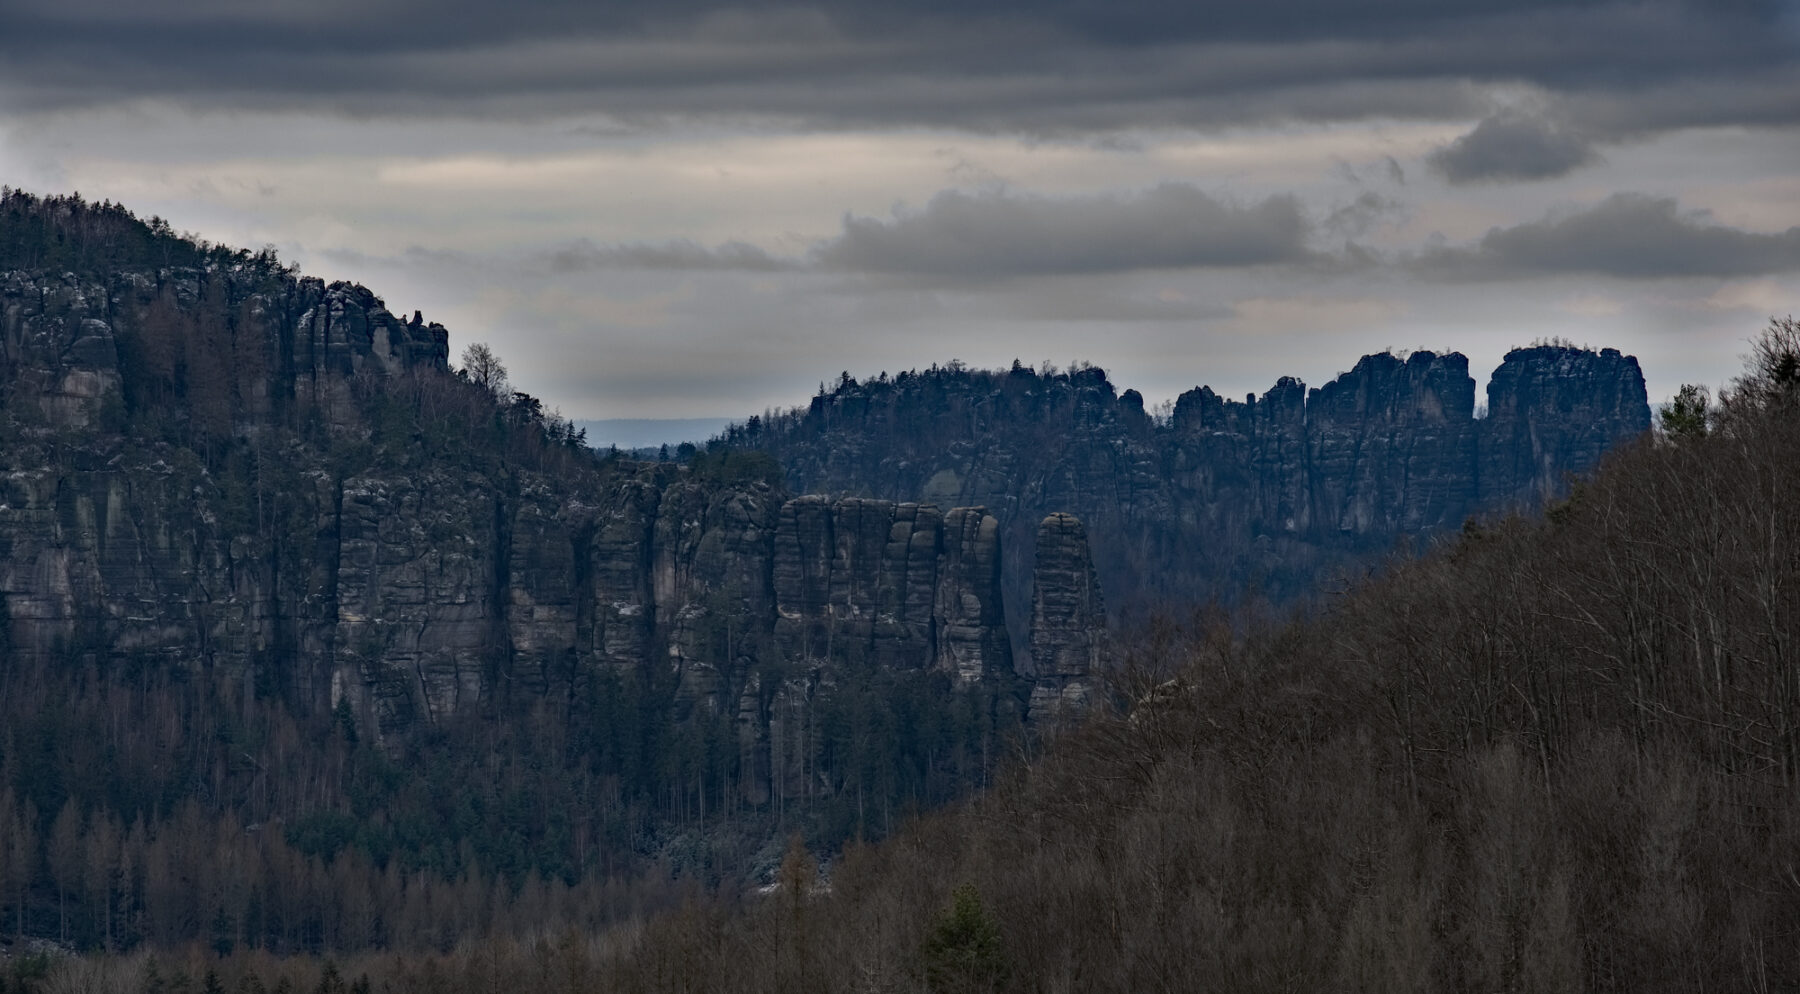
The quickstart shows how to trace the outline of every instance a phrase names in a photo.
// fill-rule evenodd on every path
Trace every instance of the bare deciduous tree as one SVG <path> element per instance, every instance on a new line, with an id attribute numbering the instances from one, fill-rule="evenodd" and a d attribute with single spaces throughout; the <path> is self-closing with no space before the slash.
<path id="1" fill-rule="evenodd" d="M 510 394 L 507 372 L 499 357 L 490 346 L 482 342 L 475 342 L 467 346 L 461 355 L 462 372 L 469 381 L 487 390 L 497 398 L 507 398 Z"/>

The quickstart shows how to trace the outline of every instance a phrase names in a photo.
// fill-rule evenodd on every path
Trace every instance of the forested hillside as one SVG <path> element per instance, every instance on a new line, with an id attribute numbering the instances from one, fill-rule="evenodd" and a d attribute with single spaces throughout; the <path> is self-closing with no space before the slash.
<path id="1" fill-rule="evenodd" d="M 997 586 L 997 537 L 981 510 L 793 499 L 767 456 L 721 452 L 675 464 L 601 458 L 537 399 L 511 389 L 493 350 L 477 346 L 453 369 L 446 328 L 393 314 L 369 289 L 304 278 L 272 257 L 204 245 L 113 204 L 0 194 L 0 946 L 120 950 L 198 942 L 217 950 L 445 949 L 468 935 L 530 931 L 570 916 L 594 928 L 694 887 L 734 889 L 761 881 L 794 830 L 824 845 L 885 832 L 909 811 L 945 802 L 984 780 L 1022 718 L 1027 693 L 1008 656 Z"/>
<path id="2" fill-rule="evenodd" d="M 1759 338 L 1746 373 L 1710 410 L 1695 390 L 1665 418 L 1666 432 L 1623 449 L 1544 517 L 1488 520 L 1335 601 L 1322 618 L 1240 631 L 1204 616 L 1142 631 L 1117 692 L 1119 708 L 957 813 L 927 819 L 892 842 L 854 852 L 834 874 L 829 895 L 772 901 L 746 915 L 712 908 L 662 920 L 613 965 L 607 982 L 638 990 L 1075 990 L 1626 991 L 1789 990 L 1800 984 L 1800 500 L 1800 325 L 1788 318 Z M 515 951 L 515 970 L 558 956 Z"/>
<path id="3" fill-rule="evenodd" d="M 1117 705 L 959 810 L 924 818 L 890 841 L 848 851 L 823 887 L 796 846 L 773 896 L 757 904 L 701 900 L 639 928 L 479 944 L 441 958 L 368 957 L 342 964 L 342 973 L 397 990 L 474 991 L 507 984 L 554 990 L 731 991 L 1762 991 L 1800 987 L 1800 875 L 1800 501 L 1800 323 L 1778 321 L 1759 342 L 1747 373 L 1711 407 L 1693 390 L 1664 419 L 1665 431 L 1610 456 L 1597 476 L 1539 518 L 1491 518 L 1337 599 L 1322 616 L 1287 625 L 1201 613 L 1140 631 L 1111 697 Z M 338 965 L 241 959 L 184 962 L 244 991 L 281 982 L 323 991 L 343 983 Z M 143 963 L 125 963 L 112 975 L 141 978 Z"/>

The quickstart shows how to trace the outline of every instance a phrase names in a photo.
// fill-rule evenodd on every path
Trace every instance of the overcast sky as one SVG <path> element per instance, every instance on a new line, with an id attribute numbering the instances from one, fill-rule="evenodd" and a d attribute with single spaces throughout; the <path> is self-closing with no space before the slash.
<path id="1" fill-rule="evenodd" d="M 1684 382 L 1723 383 L 1767 318 L 1800 310 L 1800 0 L 1698 2 L 1209 0 L 863 0 L 826 6 L 736 6 L 700 0 L 512 4 L 373 0 L 5 0 L 0 43 L 0 183 L 115 200 L 218 242 L 276 249 L 310 274 L 365 283 L 400 313 L 418 309 L 450 326 L 454 345 L 491 342 L 521 386 L 575 418 L 736 416 L 804 402 L 821 380 L 962 360 L 976 366 L 1090 360 L 1155 403 L 1201 383 L 1238 395 L 1293 374 L 1315 386 L 1381 348 L 1462 350 L 1482 380 L 1507 348 L 1554 336 L 1639 355 L 1655 402 Z"/>

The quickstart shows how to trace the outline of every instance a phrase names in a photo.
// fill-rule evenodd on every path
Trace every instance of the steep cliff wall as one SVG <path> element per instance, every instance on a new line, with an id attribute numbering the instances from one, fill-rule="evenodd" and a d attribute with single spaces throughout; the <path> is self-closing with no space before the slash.
<path id="1" fill-rule="evenodd" d="M 1026 646 L 1033 531 L 1045 515 L 1066 510 L 1080 516 L 1090 531 L 1097 572 L 1115 610 L 1215 596 L 1230 600 L 1248 593 L 1280 601 L 1302 596 L 1408 537 L 1456 528 L 1470 515 L 1511 506 L 1538 506 L 1613 446 L 1649 428 L 1649 411 L 1637 360 L 1609 349 L 1597 353 L 1563 346 L 1537 346 L 1509 353 L 1489 383 L 1487 417 L 1475 418 L 1475 383 L 1461 354 L 1372 355 L 1316 390 L 1285 376 L 1266 393 L 1232 401 L 1203 386 L 1183 394 L 1165 419 L 1150 418 L 1135 390 L 1118 396 L 1102 371 L 1088 367 L 1044 376 L 1022 365 L 1001 373 L 946 367 L 859 382 L 848 378 L 801 410 L 727 431 L 729 444 L 768 451 L 780 460 L 796 490 L 992 507 L 1008 542 L 1004 580 L 1016 649 Z"/>
<path id="2" fill-rule="evenodd" d="M 1609 348 L 1597 352 L 1560 346 L 1538 346 L 1511 351 L 1489 381 L 1487 417 L 1480 423 L 1478 478 L 1481 501 L 1489 505 L 1513 503 L 1536 505 L 1564 490 L 1566 476 L 1592 467 L 1612 444 L 1650 428 L 1644 381 L 1636 359 Z"/>
<path id="3" fill-rule="evenodd" d="M 848 662 L 893 668 L 937 667 L 964 684 L 1007 677 L 1013 671 L 999 587 L 999 542 L 997 521 L 980 508 L 957 508 L 944 515 L 935 506 L 851 498 L 834 500 L 808 495 L 784 504 L 775 536 L 773 577 L 778 615 L 774 631 L 776 649 L 787 659 Z"/>
<path id="4" fill-rule="evenodd" d="M 865 671 L 913 672 L 952 688 L 983 688 L 992 707 L 1019 709 L 1000 587 L 1000 526 L 984 509 L 790 496 L 761 479 L 696 472 L 676 465 L 610 462 L 554 442 L 535 459 L 517 457 L 522 415 L 449 372 L 443 328 L 396 318 L 367 290 L 249 264 L 88 275 L 0 272 L 0 435 L 0 640 L 15 658 L 112 665 L 136 659 L 181 668 L 288 698 L 316 713 L 347 705 L 363 729 L 383 739 L 451 719 L 538 706 L 586 708 L 623 678 L 675 721 L 735 722 L 742 795 L 756 801 L 835 789 L 820 724 L 835 687 Z"/>
<path id="5" fill-rule="evenodd" d="M 1092 367 L 1054 375 L 948 369 L 841 385 L 801 412 L 736 432 L 735 443 L 778 453 L 796 491 L 854 495 L 798 497 L 729 459 L 688 467 L 597 460 L 526 398 L 498 397 L 450 372 L 444 328 L 395 316 L 366 288 L 305 279 L 267 259 L 162 239 L 123 262 L 64 271 L 0 268 L 0 638 L 13 658 L 180 667 L 320 713 L 343 706 L 377 739 L 456 719 L 548 707 L 579 716 L 628 697 L 639 714 L 704 726 L 745 798 L 813 797 L 840 788 L 863 727 L 946 727 L 878 695 L 954 694 L 981 704 L 955 735 L 976 736 L 1025 704 L 1078 706 L 1090 696 L 1104 605 L 1255 590 L 1282 599 L 1402 536 L 1452 527 L 1477 508 L 1538 499 L 1649 421 L 1634 359 L 1543 346 L 1511 353 L 1489 386 L 1489 417 L 1473 418 L 1473 385 L 1461 355 L 1372 356 L 1320 390 L 1284 377 L 1266 395 L 1233 402 L 1199 387 L 1158 420 Z M 916 741 L 928 777 L 944 742 Z M 186 264 L 150 265 L 156 252 L 180 254 Z"/>

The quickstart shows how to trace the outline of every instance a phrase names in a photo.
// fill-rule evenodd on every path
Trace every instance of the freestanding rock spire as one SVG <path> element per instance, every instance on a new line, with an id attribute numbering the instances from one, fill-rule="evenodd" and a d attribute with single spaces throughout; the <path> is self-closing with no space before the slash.
<path id="1" fill-rule="evenodd" d="M 1059 512 L 1047 516 L 1040 524 L 1036 540 L 1036 563 L 1033 576 L 1033 611 L 1029 645 L 1035 672 L 1035 684 L 1030 699 L 1028 717 L 1035 722 L 1054 721 L 1059 715 L 1076 716 L 1088 710 L 1092 703 L 1094 674 L 1104 665 L 1106 650 L 1104 607 L 1083 524 L 1073 515 Z"/>

